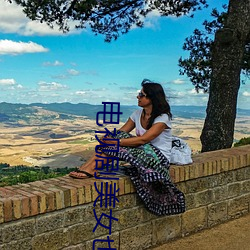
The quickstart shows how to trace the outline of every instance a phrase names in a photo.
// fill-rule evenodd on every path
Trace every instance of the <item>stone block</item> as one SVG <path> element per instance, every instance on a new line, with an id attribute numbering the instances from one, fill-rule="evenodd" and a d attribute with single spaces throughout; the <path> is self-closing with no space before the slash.
<path id="1" fill-rule="evenodd" d="M 44 215 L 38 217 L 40 218 L 37 218 L 37 224 L 36 222 L 37 230 L 37 234 L 40 234 L 46 232 L 55 230 L 63 227 L 64 217 L 64 216 L 62 212 L 57 212 L 55 213 L 51 213 Z"/>
<path id="2" fill-rule="evenodd" d="M 67 228 L 67 230 L 70 240 L 70 245 L 74 245 L 79 244 L 92 239 L 95 238 L 95 234 L 94 234 L 93 230 L 96 224 L 96 222 L 94 218 L 93 217 L 93 221 L 90 221 L 79 224 L 74 225 Z"/>
<path id="3" fill-rule="evenodd" d="M 114 249 L 120 249 L 119 246 L 120 245 L 119 232 L 115 232 L 110 235 L 107 235 L 100 237 L 94 239 L 86 242 L 86 250 L 92 250 L 93 248 L 93 243 L 95 248 L 96 249 L 111 249 L 108 246 L 108 238 L 109 236 L 110 244 L 111 248 Z"/>
<path id="4" fill-rule="evenodd" d="M 239 169 L 236 171 L 235 177 L 236 181 L 240 181 L 245 180 L 245 169 L 243 168 Z"/>
<path id="5" fill-rule="evenodd" d="M 17 241 L 13 241 L 5 244 L 4 245 L 0 245 L 0 249 L 3 250 L 32 250 L 31 242 L 31 238 L 27 238 L 22 240 Z"/>
<path id="6" fill-rule="evenodd" d="M 119 201 L 116 205 L 114 209 L 115 210 L 119 210 L 124 209 L 131 208 L 136 206 L 136 194 L 132 193 L 134 194 L 129 194 L 123 195 L 118 197 Z"/>
<path id="7" fill-rule="evenodd" d="M 47 250 L 58 250 L 69 245 L 70 240 L 68 231 L 64 229 L 60 229 L 53 231 L 44 233 L 39 235 L 34 236 L 31 241 L 32 247 L 32 249 Z"/>
<path id="8" fill-rule="evenodd" d="M 195 203 L 195 193 L 189 193 L 191 194 L 187 194 L 185 195 L 186 209 L 189 210 L 193 208 L 195 208 L 196 204 Z"/>
<path id="9" fill-rule="evenodd" d="M 205 178 L 201 178 L 187 181 L 186 184 L 186 194 L 189 193 L 193 193 L 202 191 L 208 189 L 208 183 L 207 178 L 209 177 L 203 177 Z"/>
<path id="10" fill-rule="evenodd" d="M 236 183 L 232 183 L 228 185 L 228 196 L 229 198 L 233 197 L 238 196 L 241 194 L 241 183 L 239 182 L 234 182 Z"/>
<path id="11" fill-rule="evenodd" d="M 212 203 L 214 200 L 213 191 L 210 189 L 200 192 L 196 193 L 194 198 L 195 206 L 198 207 L 206 205 Z"/>
<path id="12" fill-rule="evenodd" d="M 207 207 L 199 207 L 201 208 L 197 208 L 187 211 L 183 214 L 182 215 L 182 235 L 184 236 L 197 231 L 207 228 Z"/>
<path id="13" fill-rule="evenodd" d="M 19 221 L 17 222 L 4 225 L 3 224 L 2 231 L 2 240 L 4 243 L 8 243 L 8 242 L 22 239 L 33 236 L 36 234 L 35 225 L 35 219 L 24 219 L 26 220 Z"/>
<path id="14" fill-rule="evenodd" d="M 69 246 L 62 249 L 63 250 L 86 250 L 86 244 L 84 243 L 85 244 L 80 244 L 73 246 Z"/>
<path id="15" fill-rule="evenodd" d="M 69 209 L 64 212 L 64 226 L 67 226 L 81 223 L 84 219 L 85 222 L 84 214 L 85 216 L 85 208 L 83 207 L 76 207 L 78 208 L 73 208 Z"/>
<path id="16" fill-rule="evenodd" d="M 228 189 L 227 185 L 223 185 L 225 186 L 221 186 L 213 188 L 213 194 L 215 203 L 216 202 L 222 201 L 227 199 L 228 195 Z"/>
<path id="17" fill-rule="evenodd" d="M 143 222 L 143 215 L 142 213 L 145 208 L 139 207 L 135 207 L 131 209 L 126 209 L 119 211 L 114 212 L 114 217 L 117 218 L 118 218 L 118 224 L 116 221 L 115 226 L 115 230 L 120 230 L 137 225 Z"/>
<path id="18" fill-rule="evenodd" d="M 184 193 L 185 193 L 189 192 L 187 191 L 186 182 L 180 182 L 175 184 L 178 189 Z"/>
<path id="19" fill-rule="evenodd" d="M 244 193 L 242 194 L 246 193 L 250 193 L 250 179 L 248 180 L 246 180 L 241 182 L 241 193 Z"/>
<path id="20" fill-rule="evenodd" d="M 153 227 L 153 233 L 152 244 L 154 245 L 158 245 L 163 244 L 167 242 L 171 239 L 173 239 L 181 236 L 181 215 L 175 215 L 171 216 L 168 216 L 162 217 L 158 219 L 152 221 Z"/>
<path id="21" fill-rule="evenodd" d="M 209 205 L 208 206 L 208 227 L 211 227 L 224 222 L 227 220 L 227 201 L 223 201 L 221 202 L 216 203 Z"/>
<path id="22" fill-rule="evenodd" d="M 247 180 L 250 179 L 250 166 L 243 169 L 245 169 L 245 176 Z M 249 154 L 249 158 L 250 160 L 250 156 Z"/>
<path id="23" fill-rule="evenodd" d="M 246 194 L 248 195 L 243 195 L 239 197 L 234 198 L 228 201 L 228 217 L 231 219 L 240 217 L 240 216 L 249 212 L 249 208 L 250 194 Z"/>
<path id="24" fill-rule="evenodd" d="M 141 224 L 140 225 L 130 228 L 126 229 L 120 232 L 120 250 L 137 250 L 146 249 L 152 246 L 152 234 L 153 228 L 151 222 L 147 222 L 149 223 Z"/>
<path id="25" fill-rule="evenodd" d="M 3 242 L 2 233 L 2 228 L 1 227 L 3 226 L 0 226 L 0 244 L 4 243 Z M 0 249 L 1 249 L 1 248 L 0 247 Z"/>

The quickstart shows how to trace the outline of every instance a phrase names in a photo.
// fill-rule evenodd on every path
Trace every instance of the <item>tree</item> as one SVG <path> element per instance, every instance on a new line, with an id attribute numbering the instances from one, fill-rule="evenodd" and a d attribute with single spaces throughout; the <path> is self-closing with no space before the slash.
<path id="1" fill-rule="evenodd" d="M 238 80 L 233 82 L 232 74 L 242 74 L 249 78 L 250 72 L 250 47 L 249 20 L 245 20 L 241 18 L 241 25 L 245 26 L 245 38 L 241 37 L 243 49 L 240 54 L 232 49 L 236 44 L 230 30 L 236 29 L 237 35 L 241 33 L 239 21 L 233 28 L 230 22 L 236 21 L 235 16 L 228 20 L 229 10 L 221 13 L 214 9 L 211 16 L 216 19 L 210 22 L 204 20 L 205 31 L 195 29 L 192 36 L 186 39 L 183 49 L 190 51 L 189 59 L 184 59 L 180 58 L 179 64 L 182 68 L 180 71 L 181 74 L 187 74 L 197 91 L 201 89 L 205 92 L 210 92 L 210 97 L 207 109 L 207 118 L 201 136 L 202 146 L 202 151 L 207 151 L 231 147 L 233 140 L 233 136 L 235 119 L 234 110 L 236 110 L 238 89 L 239 84 Z M 216 58 L 215 53 L 216 49 L 220 51 L 220 57 L 222 56 L 223 51 L 227 49 L 223 55 L 228 57 L 221 58 L 228 68 L 220 67 L 220 72 L 215 76 L 216 71 L 213 71 Z M 219 43 L 224 49 L 217 47 L 219 42 L 217 38 L 214 42 L 213 37 L 216 33 L 223 41 Z M 238 61 L 237 67 L 238 71 L 234 71 L 231 67 L 231 62 L 236 67 L 234 60 Z M 213 83 L 214 88 L 210 90 L 210 83 L 213 76 Z M 231 53 L 236 52 L 233 60 Z M 250 14 L 246 8 L 246 16 Z M 224 6 L 225 11 L 228 6 Z M 239 55 L 241 57 L 236 60 Z M 227 78 L 222 77 L 227 75 Z M 226 68 L 228 71 L 226 74 Z"/>
<path id="2" fill-rule="evenodd" d="M 206 112 L 207 114 L 201 136 L 202 152 L 231 147 L 233 142 L 234 128 L 236 116 L 236 112 L 238 93 L 240 85 L 240 77 L 246 44 L 249 40 L 250 32 L 250 0 L 230 0 L 227 15 L 224 26 L 216 32 L 214 43 L 212 47 L 212 67 L 211 80 L 209 90 L 209 98 Z"/>
<path id="3" fill-rule="evenodd" d="M 224 25 L 216 33 L 211 52 L 211 80 L 209 83 L 209 97 L 207 109 L 207 114 L 201 136 L 202 147 L 202 151 L 208 151 L 231 147 L 233 140 L 234 127 L 236 115 L 237 98 L 240 82 L 240 77 L 241 67 L 244 56 L 246 42 L 249 38 L 250 16 L 250 0 L 229 0 L 229 6 L 226 19 Z M 161 1 L 155 0 L 126 0 L 122 1 L 114 0 L 40 0 L 12 0 L 23 7 L 25 13 L 30 19 L 45 22 L 52 27 L 56 23 L 66 33 L 69 29 L 68 21 L 72 20 L 78 22 L 77 28 L 85 28 L 88 24 L 95 34 L 104 34 L 106 42 L 119 37 L 119 35 L 128 32 L 133 24 L 143 28 L 143 19 L 150 11 L 157 10 L 163 16 L 174 15 L 176 16 L 185 15 L 207 6 L 207 0 L 165 0 Z"/>

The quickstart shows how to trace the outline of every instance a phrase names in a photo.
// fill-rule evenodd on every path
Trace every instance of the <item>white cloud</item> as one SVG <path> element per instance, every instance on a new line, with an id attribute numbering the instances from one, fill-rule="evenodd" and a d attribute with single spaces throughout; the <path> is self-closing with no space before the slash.
<path id="1" fill-rule="evenodd" d="M 184 84 L 185 82 L 185 81 L 181 79 L 180 79 L 173 80 L 173 83 L 176 84 Z"/>
<path id="2" fill-rule="evenodd" d="M 16 81 L 13 79 L 0 79 L 0 86 L 12 86 L 16 84 Z"/>
<path id="3" fill-rule="evenodd" d="M 5 33 L 18 33 L 18 34 L 27 36 L 34 35 L 41 35 L 39 36 L 48 35 L 65 35 L 62 31 L 61 32 L 55 24 L 55 29 L 51 29 L 46 23 L 41 23 L 38 21 L 33 21 L 26 17 L 22 10 L 22 7 L 21 7 L 14 3 L 10 3 L 4 0 L 0 0 L 0 32 Z M 69 22 L 70 30 L 72 30 L 68 33 L 79 33 L 83 30 L 77 30 L 73 27 L 75 27 L 75 22 L 71 21 L 73 22 Z"/>
<path id="4" fill-rule="evenodd" d="M 37 89 L 40 91 L 55 91 L 55 90 L 57 91 L 64 90 L 68 88 L 66 85 L 63 85 L 59 83 L 55 82 L 48 83 L 43 81 L 42 81 L 38 83 L 39 88 Z"/>
<path id="5" fill-rule="evenodd" d="M 86 91 L 76 91 L 75 94 L 78 95 L 85 95 L 86 93 Z"/>
<path id="6" fill-rule="evenodd" d="M 23 89 L 24 87 L 20 84 L 19 83 L 16 87 L 18 88 L 16 89 Z"/>
<path id="7" fill-rule="evenodd" d="M 75 76 L 80 74 L 80 72 L 74 69 L 70 69 L 66 72 L 68 72 L 68 74 Z"/>
<path id="8" fill-rule="evenodd" d="M 17 42 L 4 39 L 6 40 L 0 40 L 0 55 L 9 54 L 14 55 L 27 53 L 31 53 L 46 52 L 49 50 L 40 45 L 30 41 L 30 42 L 27 43 L 23 42 Z"/>
<path id="9" fill-rule="evenodd" d="M 44 62 L 43 65 L 46 66 L 62 66 L 63 64 L 63 63 L 57 60 L 53 61 L 55 62 L 51 62 L 47 61 L 49 62 Z"/>
<path id="10" fill-rule="evenodd" d="M 241 94 L 244 96 L 249 97 L 250 96 L 250 92 L 246 91 L 245 91 Z"/>

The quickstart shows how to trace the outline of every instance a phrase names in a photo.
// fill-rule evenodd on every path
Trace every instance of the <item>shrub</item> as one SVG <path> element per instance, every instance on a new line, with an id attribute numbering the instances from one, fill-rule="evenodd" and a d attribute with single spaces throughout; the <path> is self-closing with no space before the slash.
<path id="1" fill-rule="evenodd" d="M 234 147 L 242 146 L 245 145 L 250 144 L 250 137 L 245 137 L 239 140 L 239 141 L 234 144 Z"/>
<path id="2" fill-rule="evenodd" d="M 66 168 L 68 167 L 62 168 L 52 169 L 49 167 L 41 167 L 43 168 L 37 167 L 17 166 L 13 167 L 7 166 L 6 168 L 6 165 L 2 164 L 5 168 L 0 169 L 0 186 L 14 185 L 18 184 L 31 182 L 39 180 L 47 179 L 52 178 L 63 176 L 67 174 L 72 171 L 76 170 L 76 168 Z"/>

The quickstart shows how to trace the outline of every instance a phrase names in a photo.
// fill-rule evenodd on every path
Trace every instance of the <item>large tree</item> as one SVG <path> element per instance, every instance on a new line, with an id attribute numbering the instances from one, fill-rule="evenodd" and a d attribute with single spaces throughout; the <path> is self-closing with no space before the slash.
<path id="1" fill-rule="evenodd" d="M 241 75 L 246 79 L 250 77 L 250 40 L 249 25 L 243 21 L 241 25 L 245 25 L 246 36 L 242 42 L 243 56 L 236 51 L 232 50 L 232 47 L 227 47 L 230 45 L 234 47 L 236 45 L 229 29 L 228 17 L 229 13 L 225 4 L 224 7 L 225 11 L 220 13 L 214 8 L 211 15 L 214 19 L 211 21 L 204 21 L 204 30 L 195 29 L 192 35 L 186 39 L 183 49 L 189 51 L 189 58 L 186 59 L 180 58 L 179 63 L 181 67 L 180 73 L 188 76 L 195 87 L 197 91 L 203 90 L 205 92 L 210 92 L 210 85 L 215 87 L 211 89 L 210 102 L 207 108 L 207 117 L 201 137 L 203 147 L 201 151 L 207 151 L 230 147 L 233 141 L 233 136 L 235 116 L 233 115 L 237 102 L 237 97 L 239 82 L 233 82 L 232 74 L 239 74 L 240 69 Z M 238 71 L 234 71 L 233 68 L 229 68 L 227 75 L 225 66 L 222 67 L 221 61 L 217 62 L 217 71 L 221 65 L 220 72 L 213 71 L 214 65 L 216 58 L 215 54 L 216 48 L 220 53 L 220 59 L 230 67 L 231 63 L 236 67 L 235 63 L 237 62 L 237 67 Z M 221 36 L 223 50 L 218 47 L 218 38 L 214 39 L 215 34 Z M 233 61 L 231 53 L 235 51 L 234 58 L 241 56 L 238 61 Z M 226 56 L 230 56 L 221 58 L 223 51 L 227 48 Z M 238 22 L 234 28 L 239 32 Z M 223 75 L 227 76 L 226 80 Z M 241 82 L 246 83 L 243 79 Z M 222 84 L 224 80 L 224 85 Z"/>
<path id="2" fill-rule="evenodd" d="M 246 41 L 249 36 L 250 18 L 250 0 L 229 0 L 229 5 L 226 22 L 224 26 L 216 32 L 211 58 L 212 64 L 211 78 L 209 90 L 209 99 L 207 109 L 207 115 L 201 137 L 202 147 L 202 151 L 208 151 L 231 147 L 233 140 L 234 126 L 236 114 L 237 97 L 240 83 L 240 74 Z M 26 14 L 30 19 L 45 22 L 52 27 L 56 23 L 66 33 L 69 29 L 68 21 L 78 21 L 77 28 L 84 28 L 88 25 L 96 34 L 100 33 L 105 35 L 105 40 L 110 41 L 118 38 L 120 34 L 128 32 L 132 25 L 143 26 L 143 18 L 151 11 L 156 10 L 163 16 L 173 15 L 178 16 L 184 15 L 190 13 L 207 6 L 207 0 L 167 0 L 163 1 L 153 0 L 126 0 L 122 1 L 114 0 L 106 0 L 102 1 L 98 0 L 8 0 L 16 3 L 22 6 Z"/>
<path id="3" fill-rule="evenodd" d="M 202 151 L 208 151 L 231 147 L 233 141 L 238 93 L 240 85 L 240 76 L 245 52 L 245 48 L 250 35 L 250 0 L 230 0 L 226 20 L 224 26 L 216 32 L 213 46 L 212 47 L 212 68 L 210 85 L 209 90 L 209 98 L 207 108 L 207 114 L 201 136 L 202 147 Z"/>

